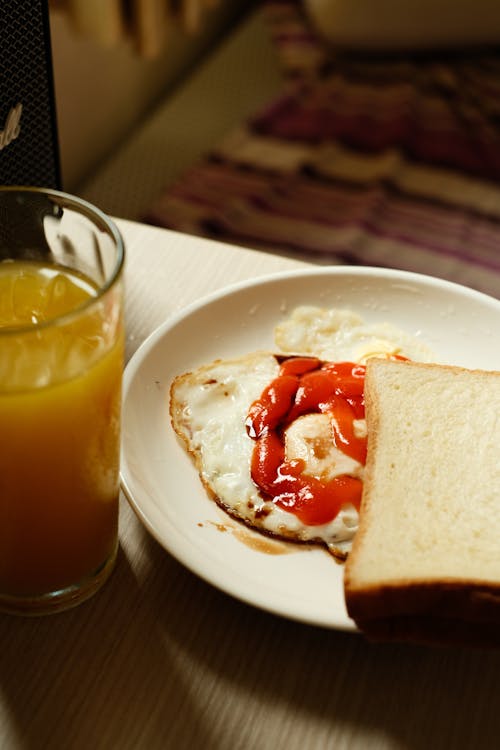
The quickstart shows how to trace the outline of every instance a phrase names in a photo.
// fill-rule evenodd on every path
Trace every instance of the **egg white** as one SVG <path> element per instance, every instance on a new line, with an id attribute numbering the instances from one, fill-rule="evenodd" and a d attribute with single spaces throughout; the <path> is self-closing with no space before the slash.
<path id="1" fill-rule="evenodd" d="M 296 515 L 281 508 L 262 494 L 251 478 L 250 468 L 255 442 L 248 436 L 245 424 L 250 406 L 279 373 L 278 357 L 268 352 L 258 352 L 232 360 L 219 360 L 175 379 L 171 391 L 171 408 L 172 424 L 194 458 L 202 481 L 211 496 L 232 516 L 261 531 L 293 541 L 323 543 L 335 555 L 344 558 L 349 551 L 358 526 L 358 512 L 351 504 L 345 505 L 331 522 L 318 526 L 305 525 Z M 398 354 L 423 361 L 431 361 L 432 353 L 422 342 L 388 324 L 366 326 L 359 316 L 348 310 L 331 310 L 304 305 L 295 309 L 289 318 L 277 325 L 274 332 L 277 345 L 282 352 L 311 354 L 328 361 L 349 361 L 364 363 L 370 356 L 387 356 Z M 287 459 L 300 458 L 305 462 L 304 473 L 322 479 L 348 474 L 363 479 L 364 466 L 337 450 L 333 442 L 329 416 L 322 414 L 305 414 L 285 430 L 285 453 Z M 354 426 L 357 435 L 366 435 L 366 422 L 357 419 Z"/>
<path id="2" fill-rule="evenodd" d="M 343 361 L 350 361 L 364 364 L 369 357 L 378 356 L 402 355 L 417 361 L 433 361 L 434 355 L 428 346 L 422 341 L 387 322 L 368 324 L 357 314 L 347 309 L 331 309 L 312 306 L 299 306 L 293 310 L 290 316 L 275 326 L 274 332 L 276 345 L 282 352 L 312 354 L 324 360 L 336 362 Z"/>
<path id="3" fill-rule="evenodd" d="M 284 510 L 262 495 L 250 476 L 251 459 L 255 443 L 247 434 L 245 423 L 250 405 L 279 373 L 279 363 L 274 355 L 267 353 L 261 353 L 229 361 L 219 361 L 176 379 L 172 387 L 171 408 L 174 426 L 195 458 L 202 482 L 221 506 L 231 515 L 262 531 L 287 539 L 303 542 L 320 542 L 326 544 L 334 553 L 344 556 L 357 529 L 358 513 L 352 505 L 346 505 L 334 520 L 324 525 L 310 526 L 303 523 L 294 514 Z M 306 461 L 305 472 L 319 477 L 327 471 L 330 478 L 340 473 L 345 473 L 346 457 L 350 468 L 362 471 L 362 467 L 336 450 L 332 442 L 328 470 L 314 456 L 313 444 L 316 416 L 323 423 L 322 415 L 308 415 L 308 419 L 298 420 L 288 430 L 286 454 L 288 458 L 301 457 Z M 325 441 L 325 427 L 316 425 L 317 439 Z M 337 471 L 332 468 L 336 459 Z"/>

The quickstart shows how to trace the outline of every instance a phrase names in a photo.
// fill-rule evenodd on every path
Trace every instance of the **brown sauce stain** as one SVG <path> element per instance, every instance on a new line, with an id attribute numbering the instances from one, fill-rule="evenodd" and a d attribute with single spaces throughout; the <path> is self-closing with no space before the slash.
<path id="1" fill-rule="evenodd" d="M 207 525 L 211 526 L 221 533 L 230 533 L 240 542 L 252 549 L 261 553 L 271 555 L 276 555 L 289 554 L 298 551 L 302 545 L 296 545 L 282 541 L 272 539 L 238 526 L 232 524 L 210 521 L 203 523 L 199 523 L 198 526 L 203 527 Z"/>
<path id="2" fill-rule="evenodd" d="M 237 539 L 248 547 L 264 554 L 275 555 L 288 554 L 295 551 L 292 547 L 291 543 L 287 543 L 276 541 L 263 537 L 252 534 L 244 529 L 234 529 L 233 534 Z"/>
<path id="3" fill-rule="evenodd" d="M 290 554 L 302 551 L 321 548 L 327 554 L 339 565 L 343 566 L 347 558 L 347 554 L 334 549 L 329 549 L 325 546 L 306 542 L 288 542 L 284 540 L 278 540 L 266 535 L 260 535 L 258 531 L 253 531 L 242 526 L 237 526 L 230 523 L 217 522 L 209 520 L 203 523 L 199 521 L 197 525 L 202 528 L 206 526 L 214 527 L 219 532 L 232 534 L 236 539 L 250 548 L 261 553 L 272 555 Z"/>

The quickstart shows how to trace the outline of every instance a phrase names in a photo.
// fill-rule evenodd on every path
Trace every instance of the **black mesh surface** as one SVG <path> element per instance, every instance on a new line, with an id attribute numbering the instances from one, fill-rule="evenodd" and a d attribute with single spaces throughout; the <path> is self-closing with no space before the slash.
<path id="1" fill-rule="evenodd" d="M 60 188 L 57 130 L 56 126 L 47 0 L 0 0 L 0 185 L 34 185 L 56 188 Z M 12 134 L 16 132 L 16 123 L 20 127 L 17 138 L 12 139 Z"/>

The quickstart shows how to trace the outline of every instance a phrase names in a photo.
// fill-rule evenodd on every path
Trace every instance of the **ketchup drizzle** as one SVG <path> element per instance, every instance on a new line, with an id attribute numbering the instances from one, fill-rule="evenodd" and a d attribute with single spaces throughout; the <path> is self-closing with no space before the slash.
<path id="1" fill-rule="evenodd" d="M 366 458 L 366 438 L 355 436 L 353 421 L 364 418 L 364 400 L 363 395 L 365 366 L 349 362 L 334 363 L 324 362 L 314 357 L 290 357 L 282 362 L 278 375 L 251 406 L 246 421 L 247 432 L 255 442 L 251 464 L 251 477 L 263 492 L 271 497 L 276 505 L 294 514 L 306 525 L 322 525 L 334 519 L 344 504 L 351 503 L 359 509 L 362 490 L 361 479 L 344 474 L 331 480 L 323 480 L 302 473 L 306 465 L 299 459 L 287 461 L 285 457 L 284 430 L 298 417 L 308 413 L 324 413 L 330 416 L 332 427 L 332 439 L 336 448 L 364 465 Z"/>

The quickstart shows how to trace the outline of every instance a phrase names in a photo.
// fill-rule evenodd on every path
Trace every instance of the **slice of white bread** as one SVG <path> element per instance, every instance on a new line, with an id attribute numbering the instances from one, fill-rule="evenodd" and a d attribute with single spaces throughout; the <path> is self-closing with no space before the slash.
<path id="1" fill-rule="evenodd" d="M 500 373 L 437 365 L 372 359 L 367 365 L 365 396 L 368 437 L 368 454 L 359 529 L 345 567 L 345 598 L 348 612 L 363 633 L 374 639 L 408 639 L 426 642 L 500 643 Z"/>

